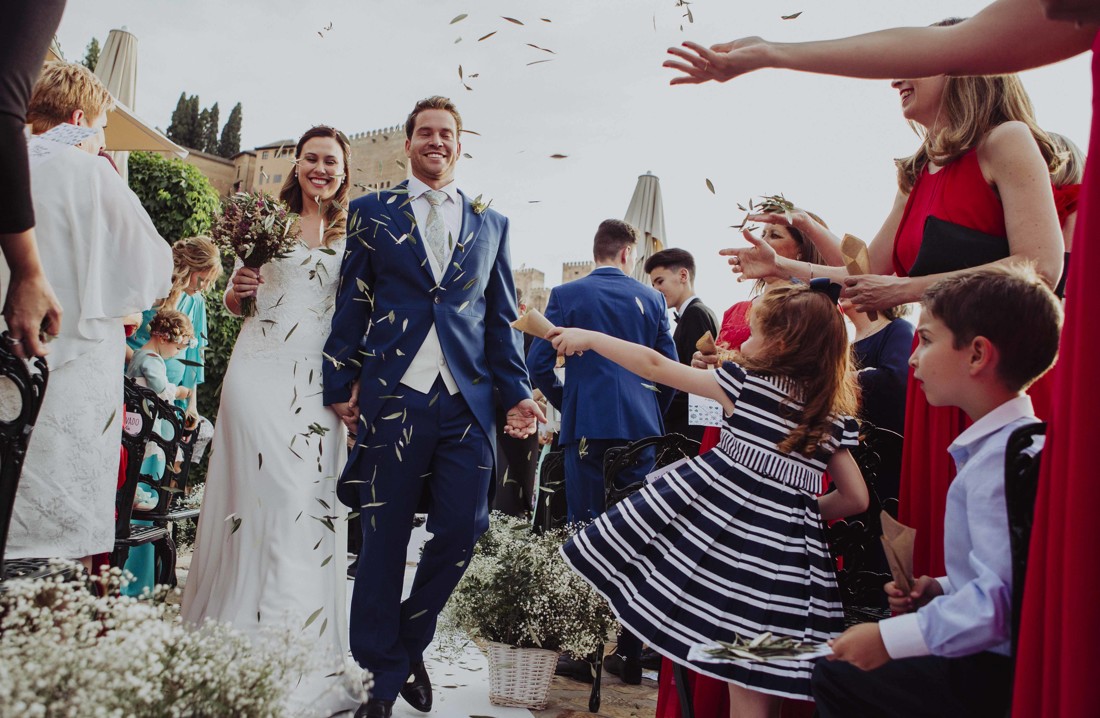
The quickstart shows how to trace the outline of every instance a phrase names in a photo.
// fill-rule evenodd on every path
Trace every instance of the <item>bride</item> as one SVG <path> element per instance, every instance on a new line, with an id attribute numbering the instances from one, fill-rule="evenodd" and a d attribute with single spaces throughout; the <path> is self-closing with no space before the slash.
<path id="1" fill-rule="evenodd" d="M 327 716 L 356 709 L 365 700 L 362 671 L 348 658 L 345 591 L 346 511 L 336 497 L 336 483 L 346 455 L 346 430 L 336 415 L 321 403 L 322 349 L 328 334 L 345 241 L 347 176 L 350 148 L 346 136 L 331 127 L 317 125 L 303 134 L 295 149 L 295 168 L 279 195 L 300 216 L 300 244 L 287 256 L 254 270 L 238 265 L 224 300 L 228 310 L 239 315 L 241 299 L 256 297 L 257 315 L 245 319 L 226 371 L 195 550 L 182 600 L 182 618 L 197 625 L 208 619 L 226 623 L 253 636 L 260 651 L 264 629 L 290 629 L 311 645 L 312 666 L 291 691 L 287 713 Z"/>

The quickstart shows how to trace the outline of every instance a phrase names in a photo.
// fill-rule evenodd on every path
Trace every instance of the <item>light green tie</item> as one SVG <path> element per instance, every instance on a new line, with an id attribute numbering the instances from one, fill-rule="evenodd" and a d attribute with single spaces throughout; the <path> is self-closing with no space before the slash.
<path id="1" fill-rule="evenodd" d="M 441 205 L 447 196 L 445 192 L 437 190 L 428 190 L 423 194 L 431 206 L 428 214 L 425 238 L 436 258 L 441 269 L 445 269 L 447 256 L 446 237 L 446 230 Z"/>

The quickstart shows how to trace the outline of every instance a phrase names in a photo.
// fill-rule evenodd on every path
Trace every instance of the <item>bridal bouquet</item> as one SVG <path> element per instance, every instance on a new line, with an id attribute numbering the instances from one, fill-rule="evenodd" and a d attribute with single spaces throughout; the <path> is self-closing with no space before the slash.
<path id="1" fill-rule="evenodd" d="M 284 257 L 291 251 L 297 240 L 296 224 L 299 216 L 290 212 L 284 203 L 265 193 L 253 194 L 239 192 L 226 200 L 220 215 L 215 221 L 211 231 L 213 239 L 224 251 L 236 255 L 246 267 L 257 269 L 274 259 Z M 255 298 L 249 297 L 241 300 L 241 312 L 243 316 L 254 316 L 256 312 Z"/>

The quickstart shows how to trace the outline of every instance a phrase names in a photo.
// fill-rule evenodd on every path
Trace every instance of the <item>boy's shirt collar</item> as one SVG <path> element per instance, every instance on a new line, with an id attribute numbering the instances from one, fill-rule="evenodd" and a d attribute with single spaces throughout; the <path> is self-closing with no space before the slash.
<path id="1" fill-rule="evenodd" d="M 1022 418 L 1035 418 L 1031 399 L 1028 395 L 1023 394 L 1005 402 L 982 417 L 965 430 L 952 442 L 948 448 L 949 453 L 958 460 L 968 453 L 971 446 L 1006 426 Z"/>

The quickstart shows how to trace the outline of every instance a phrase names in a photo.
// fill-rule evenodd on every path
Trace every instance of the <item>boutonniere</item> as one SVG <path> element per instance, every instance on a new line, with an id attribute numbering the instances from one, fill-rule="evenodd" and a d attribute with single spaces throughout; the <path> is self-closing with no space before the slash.
<path id="1" fill-rule="evenodd" d="M 479 215 L 488 209 L 492 202 L 492 199 L 487 202 L 482 201 L 482 195 L 479 195 L 470 202 L 472 210 L 475 214 Z"/>

